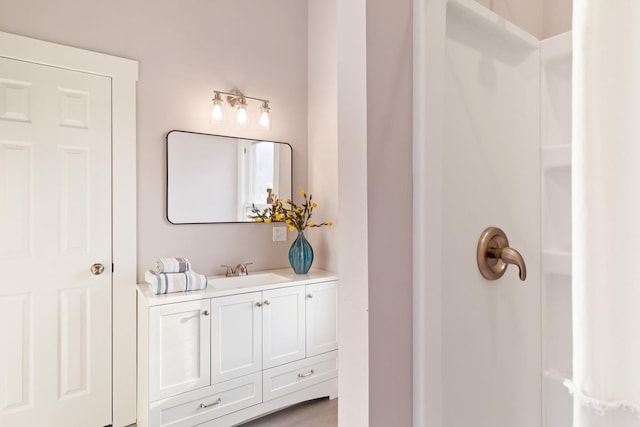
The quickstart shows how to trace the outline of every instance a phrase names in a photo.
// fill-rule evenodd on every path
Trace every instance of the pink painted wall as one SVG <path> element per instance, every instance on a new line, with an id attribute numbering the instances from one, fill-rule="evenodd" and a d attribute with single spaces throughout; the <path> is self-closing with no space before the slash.
<path id="1" fill-rule="evenodd" d="M 542 36 L 543 38 L 547 38 L 572 30 L 572 0 L 543 0 L 543 13 Z"/>
<path id="2" fill-rule="evenodd" d="M 369 418 L 371 427 L 412 426 L 412 153 L 412 38 L 412 0 L 367 0 L 367 181 L 369 258 L 368 265 L 369 287 Z"/>
<path id="3" fill-rule="evenodd" d="M 307 180 L 307 2 L 296 0 L 257 2 L 249 0 L 190 2 L 159 0 L 152 3 L 135 1 L 61 0 L 46 2 L 35 0 L 3 0 L 0 15 L 0 30 L 81 48 L 138 60 L 140 68 L 137 96 L 138 281 L 142 279 L 142 272 L 153 266 L 158 257 L 182 256 L 190 258 L 195 270 L 207 274 L 220 273 L 218 265 L 254 261 L 253 270 L 287 266 L 288 242 L 272 243 L 271 226 L 252 224 L 172 225 L 165 219 L 165 134 L 173 129 L 269 139 L 291 143 L 294 150 L 294 188 L 305 188 Z M 268 133 L 252 126 L 243 129 L 231 124 L 213 124 L 208 117 L 213 89 L 228 90 L 237 87 L 248 95 L 270 99 L 273 113 L 273 129 Z"/>

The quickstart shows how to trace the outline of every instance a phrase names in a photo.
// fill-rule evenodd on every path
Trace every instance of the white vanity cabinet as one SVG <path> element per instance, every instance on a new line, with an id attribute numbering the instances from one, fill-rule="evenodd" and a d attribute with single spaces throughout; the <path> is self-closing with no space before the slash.
<path id="1" fill-rule="evenodd" d="M 282 281 L 260 285 L 218 288 L 210 285 L 207 290 L 163 295 L 151 295 L 145 284 L 138 287 L 138 427 L 188 427 L 198 425 L 217 427 L 231 426 L 281 408 L 303 401 L 326 396 L 337 398 L 338 353 L 337 348 L 337 279 L 332 273 L 315 270 L 304 276 L 296 276 L 286 270 L 276 270 Z"/>

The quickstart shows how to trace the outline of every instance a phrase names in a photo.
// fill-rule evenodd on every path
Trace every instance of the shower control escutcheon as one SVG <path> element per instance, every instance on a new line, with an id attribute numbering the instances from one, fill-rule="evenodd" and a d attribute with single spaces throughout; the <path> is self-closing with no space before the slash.
<path id="1" fill-rule="evenodd" d="M 509 264 L 517 265 L 519 269 L 519 277 L 523 282 L 526 278 L 526 264 L 521 254 L 516 250 L 509 247 L 509 243 L 506 234 L 500 228 L 494 227 L 488 227 L 482 233 L 479 239 L 477 249 L 477 262 L 481 275 L 488 280 L 497 280 L 504 274 Z"/>

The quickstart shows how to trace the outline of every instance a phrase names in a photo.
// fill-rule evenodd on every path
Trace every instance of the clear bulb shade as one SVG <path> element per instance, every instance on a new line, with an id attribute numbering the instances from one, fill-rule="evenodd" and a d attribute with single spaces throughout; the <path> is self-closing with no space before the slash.
<path id="1" fill-rule="evenodd" d="M 214 101 L 212 109 L 211 114 L 212 119 L 216 121 L 220 121 L 223 119 L 224 115 L 222 105 L 222 104 L 223 103 Z"/>
<path id="2" fill-rule="evenodd" d="M 270 129 L 271 125 L 271 116 L 270 109 L 268 101 L 265 100 L 260 108 L 261 114 L 259 121 L 260 126 L 263 128 Z"/>
<path id="3" fill-rule="evenodd" d="M 237 112 L 236 120 L 237 124 L 242 125 L 246 125 L 248 120 L 248 116 L 246 106 L 240 106 L 238 109 L 238 114 Z"/>
<path id="4" fill-rule="evenodd" d="M 262 111 L 259 122 L 261 127 L 269 129 L 271 125 L 271 116 L 269 111 Z"/>

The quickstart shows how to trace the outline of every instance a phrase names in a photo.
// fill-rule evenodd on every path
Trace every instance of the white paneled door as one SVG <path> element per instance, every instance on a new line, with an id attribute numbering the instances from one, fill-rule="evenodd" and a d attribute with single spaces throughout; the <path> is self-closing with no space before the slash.
<path id="1" fill-rule="evenodd" d="M 111 323 L 111 78 L 7 59 L 0 57 L 0 426 L 98 427 L 112 424 L 111 363 L 112 339 Z M 91 271 L 92 264 L 104 265 L 103 271 L 97 266 Z"/>

